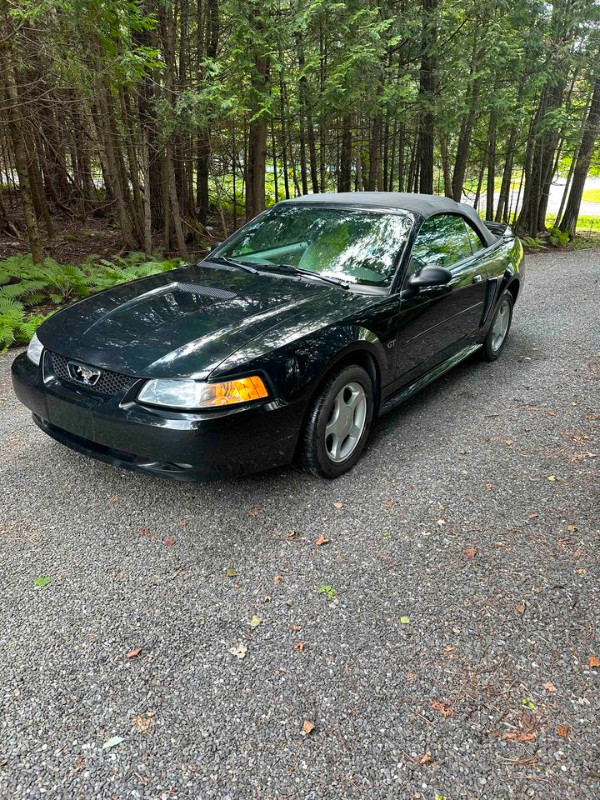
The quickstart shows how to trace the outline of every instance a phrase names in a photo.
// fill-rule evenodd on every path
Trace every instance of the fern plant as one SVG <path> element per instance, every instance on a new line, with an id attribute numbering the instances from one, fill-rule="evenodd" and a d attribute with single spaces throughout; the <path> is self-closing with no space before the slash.
<path id="1" fill-rule="evenodd" d="M 49 314 L 35 313 L 35 307 L 45 303 L 57 308 L 93 293 L 126 282 L 179 267 L 178 261 L 150 259 L 144 253 L 131 253 L 126 257 L 109 260 L 91 256 L 82 265 L 62 264 L 50 258 L 46 258 L 41 265 L 34 264 L 30 255 L 15 255 L 0 262 L 0 352 L 5 352 L 12 344 L 24 344 L 29 340 L 37 328 Z"/>

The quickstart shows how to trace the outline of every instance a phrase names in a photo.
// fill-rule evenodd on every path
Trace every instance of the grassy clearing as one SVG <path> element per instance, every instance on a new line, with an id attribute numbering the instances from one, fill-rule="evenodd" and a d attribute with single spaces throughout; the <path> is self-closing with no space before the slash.
<path id="1" fill-rule="evenodd" d="M 583 201 L 590 202 L 600 203 L 600 188 L 595 188 L 593 189 L 588 189 L 583 192 Z"/>

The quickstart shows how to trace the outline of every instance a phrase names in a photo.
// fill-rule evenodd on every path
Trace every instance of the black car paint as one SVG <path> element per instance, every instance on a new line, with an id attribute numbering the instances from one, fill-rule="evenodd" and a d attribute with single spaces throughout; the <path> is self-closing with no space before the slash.
<path id="1" fill-rule="evenodd" d="M 485 338 L 500 297 L 507 288 L 517 294 L 522 275 L 522 247 L 509 231 L 461 264 L 451 284 L 421 295 L 408 285 L 413 270 L 409 253 L 424 217 L 414 213 L 414 226 L 390 288 L 383 291 L 348 290 L 299 276 L 265 273 L 258 275 L 207 260 L 197 265 L 143 279 L 97 294 L 53 316 L 39 328 L 39 338 L 46 349 L 85 363 L 140 378 L 124 397 L 98 398 L 85 389 L 48 378 L 23 355 L 14 360 L 13 375 L 16 394 L 33 412 L 37 423 L 50 435 L 73 448 L 113 464 L 182 479 L 201 479 L 242 473 L 286 463 L 292 460 L 310 401 L 326 376 L 341 363 L 361 362 L 373 375 L 379 409 L 386 410 L 472 351 Z M 267 400 L 224 410 L 189 413 L 146 407 L 135 401 L 144 378 L 192 378 L 213 381 L 251 374 L 261 374 L 271 393 Z"/>

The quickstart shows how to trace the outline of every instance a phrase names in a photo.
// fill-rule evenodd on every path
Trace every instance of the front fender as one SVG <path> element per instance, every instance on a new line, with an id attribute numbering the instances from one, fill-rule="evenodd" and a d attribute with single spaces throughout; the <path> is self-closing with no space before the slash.
<path id="1" fill-rule="evenodd" d="M 267 351 L 253 356 L 251 347 L 243 353 L 237 353 L 235 358 L 222 365 L 218 372 L 219 378 L 243 372 L 248 373 L 256 371 L 268 375 L 272 387 L 279 400 L 288 403 L 307 401 L 322 378 L 354 352 L 370 354 L 381 377 L 387 375 L 389 368 L 389 358 L 384 344 L 374 332 L 359 324 L 336 324 L 321 329 Z M 216 372 L 210 377 L 217 377 Z"/>

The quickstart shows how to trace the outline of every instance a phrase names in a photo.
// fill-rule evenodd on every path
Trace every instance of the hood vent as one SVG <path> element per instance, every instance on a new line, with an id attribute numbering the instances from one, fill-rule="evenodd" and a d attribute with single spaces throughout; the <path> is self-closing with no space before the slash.
<path id="1" fill-rule="evenodd" d="M 230 300 L 238 296 L 233 292 L 218 288 L 204 286 L 193 283 L 184 283 L 178 282 L 176 285 L 178 290 L 196 295 L 211 297 L 220 300 Z"/>

